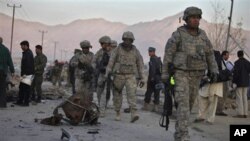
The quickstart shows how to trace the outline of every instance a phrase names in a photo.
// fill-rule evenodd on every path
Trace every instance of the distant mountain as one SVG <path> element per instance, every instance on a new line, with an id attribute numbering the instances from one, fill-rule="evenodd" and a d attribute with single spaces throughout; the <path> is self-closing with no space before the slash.
<path id="1" fill-rule="evenodd" d="M 111 22 L 104 19 L 95 19 L 77 20 L 65 25 L 62 24 L 60 25 L 51 26 L 36 22 L 30 22 L 19 19 L 15 20 L 14 38 L 13 47 L 13 57 L 20 57 L 22 52 L 19 43 L 23 40 L 28 40 L 30 43 L 30 47 L 34 52 L 34 46 L 41 43 L 41 34 L 38 30 L 44 30 L 49 32 L 44 34 L 44 52 L 48 57 L 51 61 L 53 59 L 54 51 L 54 41 L 58 42 L 56 50 L 56 58 L 60 60 L 67 58 L 67 61 L 73 54 L 73 50 L 76 48 L 80 48 L 79 43 L 83 40 L 89 40 L 93 46 L 92 51 L 95 52 L 100 48 L 98 41 L 100 37 L 104 35 L 108 35 L 119 42 L 121 42 L 121 37 L 123 32 L 128 30 L 133 32 L 135 37 L 135 41 L 134 43 L 141 52 L 144 58 L 145 64 L 148 60 L 147 50 L 149 46 L 153 46 L 157 48 L 157 54 L 162 57 L 164 52 L 164 47 L 168 38 L 171 36 L 172 32 L 176 30 L 177 27 L 183 25 L 183 20 L 180 24 L 178 18 L 182 16 L 182 12 L 177 14 L 160 20 L 157 20 L 149 22 L 142 22 L 132 25 L 128 25 L 121 23 L 115 22 Z M 4 44 L 8 47 L 10 46 L 11 26 L 11 17 L 0 13 L 0 36 L 2 36 L 4 40 Z M 247 40 L 245 45 L 250 46 L 250 31 L 243 31 L 244 34 Z M 211 23 L 209 23 L 204 20 L 201 21 L 201 26 L 204 30 L 208 30 L 208 28 Z M 66 50 L 69 52 L 65 54 L 62 50 Z M 250 50 L 249 46 L 247 51 L 250 55 Z"/>

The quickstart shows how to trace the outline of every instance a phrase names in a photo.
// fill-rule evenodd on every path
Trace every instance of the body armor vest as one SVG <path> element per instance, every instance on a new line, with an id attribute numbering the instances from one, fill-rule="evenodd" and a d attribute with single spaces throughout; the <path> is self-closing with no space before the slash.
<path id="1" fill-rule="evenodd" d="M 185 70 L 191 70 L 196 71 L 203 70 L 207 69 L 206 56 L 206 54 L 205 53 L 208 47 L 207 44 L 207 38 L 202 32 L 197 35 L 198 36 L 193 36 L 188 33 L 178 29 L 178 31 L 180 34 L 180 38 L 181 38 L 179 43 L 177 43 L 177 50 L 174 56 L 173 61 L 174 66 L 176 69 Z"/>

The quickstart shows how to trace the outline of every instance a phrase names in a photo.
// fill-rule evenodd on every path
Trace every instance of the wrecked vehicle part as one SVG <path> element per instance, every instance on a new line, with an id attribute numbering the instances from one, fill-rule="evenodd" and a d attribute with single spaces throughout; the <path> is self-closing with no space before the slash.
<path id="1" fill-rule="evenodd" d="M 46 118 L 42 119 L 40 123 L 42 124 L 56 126 L 60 125 L 60 122 L 63 116 L 60 114 L 59 114 Z"/>
<path id="2" fill-rule="evenodd" d="M 58 117 L 61 117 L 61 119 L 69 123 L 72 125 L 77 125 L 80 123 L 88 124 L 93 125 L 98 123 L 98 118 L 100 113 L 99 110 L 98 106 L 94 103 L 86 100 L 88 99 L 88 98 L 78 95 L 73 95 L 60 104 L 54 109 L 53 114 L 54 116 L 47 118 L 48 121 L 44 123 L 50 123 L 46 125 L 54 124 L 54 120 L 58 119 Z M 58 111 L 59 108 L 62 108 L 67 118 L 63 118 L 62 114 L 59 114 Z"/>

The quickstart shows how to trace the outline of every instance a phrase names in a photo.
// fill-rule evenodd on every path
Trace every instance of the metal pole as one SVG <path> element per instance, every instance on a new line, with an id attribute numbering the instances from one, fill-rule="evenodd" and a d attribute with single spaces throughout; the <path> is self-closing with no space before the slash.
<path id="1" fill-rule="evenodd" d="M 54 62 L 56 58 L 56 48 L 57 42 L 55 40 L 54 45 Z"/>
<path id="2" fill-rule="evenodd" d="M 231 0 L 231 3 L 230 16 L 228 17 L 229 21 L 228 30 L 226 42 L 225 50 L 228 50 L 228 45 L 230 33 L 231 25 L 232 18 L 233 6 L 233 1 L 235 0 Z"/>
<path id="3" fill-rule="evenodd" d="M 12 6 L 8 4 L 6 5 L 9 7 L 13 7 L 13 11 L 12 20 L 12 24 L 11 33 L 11 37 L 10 50 L 10 54 L 12 54 L 12 49 L 13 39 L 14 25 L 15 9 L 16 7 L 19 8 L 21 8 L 21 5 L 17 6 L 15 4 Z"/>
<path id="4" fill-rule="evenodd" d="M 62 54 L 63 50 L 61 48 L 60 52 L 61 50 L 61 61 L 63 61 L 62 58 Z"/>
<path id="5" fill-rule="evenodd" d="M 42 39 L 41 46 L 43 46 L 44 37 L 44 33 L 47 33 L 47 31 L 40 30 L 42 31 L 39 30 L 40 33 L 41 31 L 42 35 Z"/>

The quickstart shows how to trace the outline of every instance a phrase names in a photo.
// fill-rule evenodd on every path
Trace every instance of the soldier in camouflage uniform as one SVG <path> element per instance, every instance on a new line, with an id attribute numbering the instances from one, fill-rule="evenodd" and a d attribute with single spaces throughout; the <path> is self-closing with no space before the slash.
<path id="1" fill-rule="evenodd" d="M 120 115 L 120 111 L 122 104 L 122 91 L 125 85 L 127 95 L 128 103 L 130 107 L 131 115 L 131 122 L 134 122 L 139 119 L 139 115 L 137 114 L 136 101 L 136 89 L 137 85 L 136 76 L 137 70 L 139 73 L 139 85 L 141 88 L 144 84 L 143 70 L 144 66 L 142 57 L 140 53 L 134 45 L 132 44 L 134 40 L 134 36 L 132 32 L 128 31 L 123 33 L 122 39 L 123 41 L 118 47 L 114 49 L 111 55 L 108 65 L 106 69 L 106 73 L 105 77 L 107 77 L 112 71 L 114 76 L 113 84 L 114 88 L 113 99 L 114 104 L 116 113 L 116 118 L 114 119 L 118 121 L 121 120 Z"/>
<path id="2" fill-rule="evenodd" d="M 76 93 L 75 86 L 75 72 L 76 66 L 75 68 L 72 64 L 72 62 L 76 62 L 77 61 L 79 56 L 81 55 L 82 51 L 79 49 L 75 49 L 74 52 L 74 56 L 70 59 L 69 64 L 69 72 L 70 82 L 72 86 L 72 94 L 75 94 Z"/>
<path id="3" fill-rule="evenodd" d="M 56 85 L 57 82 L 60 88 L 61 85 L 61 77 L 62 69 L 63 65 L 62 64 L 57 61 L 59 60 L 55 60 L 54 63 L 54 65 L 52 69 L 52 82 L 53 86 L 57 86 Z"/>
<path id="4" fill-rule="evenodd" d="M 214 56 L 213 49 L 211 44 L 204 30 L 199 28 L 199 22 L 201 18 L 202 12 L 200 8 L 194 7 L 188 7 L 184 12 L 183 20 L 186 22 L 186 25 L 180 27 L 173 33 L 171 38 L 166 42 L 164 58 L 163 62 L 162 77 L 163 82 L 165 82 L 169 79 L 168 68 L 173 63 L 175 70 L 175 76 L 174 74 L 175 82 L 175 99 L 178 104 L 177 113 L 177 119 L 175 127 L 176 131 L 174 135 L 175 141 L 189 141 L 190 139 L 188 132 L 188 125 L 190 110 L 198 93 L 199 81 L 207 68 L 211 73 L 211 80 L 216 81 L 218 70 Z"/>
<path id="5" fill-rule="evenodd" d="M 110 96 L 111 88 L 111 82 L 110 78 L 105 79 L 106 68 L 108 64 L 109 59 L 111 54 L 111 40 L 109 36 L 104 36 L 99 39 L 99 43 L 100 43 L 102 48 L 99 50 L 97 52 L 94 57 L 92 65 L 94 70 L 95 70 L 95 76 L 97 79 L 97 95 L 98 103 L 100 110 L 100 117 L 104 117 L 105 116 L 105 112 L 107 105 L 107 101 Z"/>
<path id="6" fill-rule="evenodd" d="M 32 83 L 32 97 L 31 99 L 36 102 L 39 103 L 41 102 L 42 90 L 41 85 L 42 87 L 43 77 L 44 69 L 46 66 L 47 61 L 47 57 L 43 54 L 42 50 L 42 46 L 40 45 L 36 45 L 36 55 L 34 59 L 34 68 L 35 72 L 34 79 Z M 35 94 L 36 92 L 36 96 Z"/>
<path id="7" fill-rule="evenodd" d="M 91 101 L 93 100 L 92 83 L 93 73 L 93 69 L 91 65 L 92 60 L 93 62 L 94 54 L 88 50 L 91 48 L 93 48 L 88 40 L 85 40 L 80 43 L 81 49 L 82 47 L 82 52 L 76 60 L 71 62 L 71 64 L 74 68 L 75 66 L 75 78 L 76 90 L 76 94 L 78 94 L 84 97 L 86 97 Z"/>

